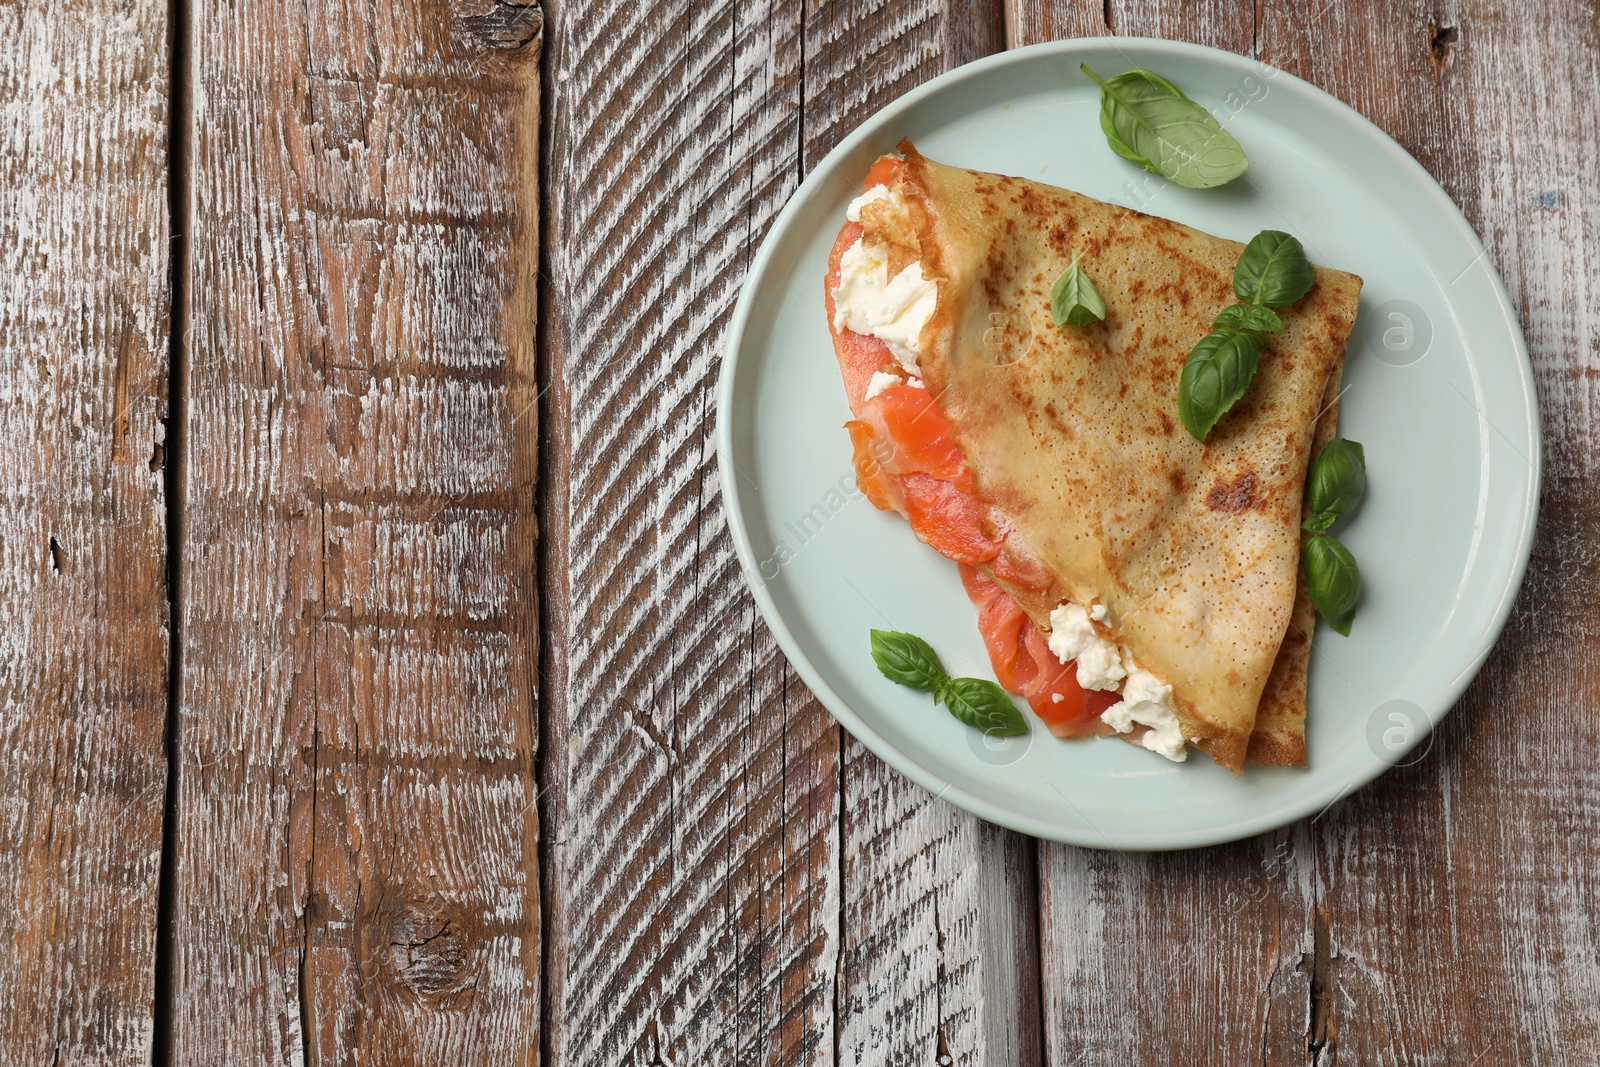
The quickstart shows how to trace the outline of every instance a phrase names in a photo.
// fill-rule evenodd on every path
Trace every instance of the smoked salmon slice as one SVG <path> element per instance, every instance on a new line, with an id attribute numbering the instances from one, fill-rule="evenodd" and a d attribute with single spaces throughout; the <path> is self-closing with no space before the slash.
<path id="1" fill-rule="evenodd" d="M 1034 711 L 1056 737 L 1075 738 L 1111 733 L 1098 716 L 1121 698 L 1116 693 L 1084 689 L 1077 683 L 1075 663 L 1062 664 L 1049 650 L 1043 634 L 1012 597 L 994 581 L 970 565 L 960 565 L 962 583 L 970 599 L 979 609 L 979 625 L 995 674 L 1002 687 L 1025 697 Z"/>

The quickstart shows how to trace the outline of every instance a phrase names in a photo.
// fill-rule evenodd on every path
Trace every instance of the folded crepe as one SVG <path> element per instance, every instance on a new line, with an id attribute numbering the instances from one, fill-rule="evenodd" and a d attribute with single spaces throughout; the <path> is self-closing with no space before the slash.
<path id="1" fill-rule="evenodd" d="M 1318 267 L 1310 293 L 1280 313 L 1284 330 L 1268 334 L 1253 384 L 1201 444 L 1186 432 L 1177 415 L 1177 383 L 1187 355 L 1234 297 L 1231 280 L 1242 244 L 1034 181 L 948 167 L 923 158 L 908 141 L 875 165 L 836 242 L 826 284 L 827 312 L 851 409 L 857 480 L 875 505 L 906 514 L 919 538 L 960 563 L 997 673 L 1062 737 L 1115 732 L 1177 760 L 1191 743 L 1237 774 L 1246 758 L 1281 764 L 1303 763 L 1307 664 L 1314 618 L 1298 574 L 1302 499 L 1309 458 L 1334 432 L 1339 374 L 1361 283 L 1354 275 Z M 1077 255 L 1105 301 L 1105 320 L 1080 327 L 1055 325 L 1049 304 L 1052 285 Z"/>
<path id="2" fill-rule="evenodd" d="M 1307 714 L 1307 678 L 1316 613 L 1301 573 L 1298 581 L 1293 613 L 1262 695 L 1246 755 L 1246 759 L 1263 764 L 1304 766 L 1305 762 L 1305 726 Z M 1317 456 L 1336 435 L 1343 358 L 1333 370 L 1324 392 L 1324 403 L 1313 434 L 1311 457 Z M 1302 546 L 1309 534 L 1301 533 Z"/>

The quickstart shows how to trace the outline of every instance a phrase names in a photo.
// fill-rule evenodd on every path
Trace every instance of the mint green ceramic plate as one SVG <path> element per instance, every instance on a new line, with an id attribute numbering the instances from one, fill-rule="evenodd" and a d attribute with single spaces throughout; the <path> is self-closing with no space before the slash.
<path id="1" fill-rule="evenodd" d="M 1538 416 L 1527 353 L 1508 297 L 1471 228 L 1431 176 L 1390 138 L 1342 103 L 1295 77 L 1226 52 L 1170 42 L 1102 37 L 1037 46 L 992 57 L 937 78 L 885 108 L 846 139 L 799 188 L 761 248 L 735 311 L 719 388 L 717 438 L 722 489 L 739 558 L 760 608 L 796 670 L 846 728 L 895 768 L 940 796 L 989 820 L 1039 836 L 1100 848 L 1161 849 L 1213 844 L 1256 834 L 1319 811 L 1399 762 L 1421 757 L 1415 746 L 1463 692 L 1503 627 L 1529 556 L 1541 470 Z M 1346 365 L 1341 433 L 1366 445 L 1368 496 L 1341 536 L 1361 564 L 1366 590 L 1350 638 L 1319 628 L 1310 680 L 1308 770 L 1250 767 L 1237 780 L 1197 751 L 1181 766 L 1115 741 L 1057 742 L 1038 724 L 1020 741 L 990 742 L 917 694 L 881 679 L 867 653 L 870 627 L 912 630 L 932 642 L 953 674 L 992 676 L 955 566 L 916 541 L 902 518 L 877 511 L 853 489 L 844 397 L 824 320 L 822 286 L 829 246 L 870 163 L 906 136 L 939 162 L 1040 179 L 1241 241 L 1268 227 L 1299 235 L 1314 260 L 1360 274 L 1366 283 Z M 1106 76 L 1131 67 L 1152 67 L 1216 113 L 1248 151 L 1246 177 L 1218 190 L 1192 191 L 1168 184 L 1111 154 L 1097 125 L 1098 92 L 1077 70 L 1083 60 Z"/>

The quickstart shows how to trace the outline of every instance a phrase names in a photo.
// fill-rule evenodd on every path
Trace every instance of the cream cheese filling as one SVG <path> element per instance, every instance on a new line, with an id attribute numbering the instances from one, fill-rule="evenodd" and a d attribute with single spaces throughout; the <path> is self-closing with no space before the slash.
<path id="1" fill-rule="evenodd" d="M 864 235 L 841 255 L 838 285 L 831 291 L 835 302 L 834 328 L 879 338 L 885 343 L 894 359 L 909 376 L 920 378 L 920 335 L 937 302 L 937 283 L 923 276 L 920 260 L 911 263 L 890 277 L 887 245 Z M 904 210 L 904 198 L 883 186 L 875 186 L 852 201 L 846 216 L 858 222 L 861 208 L 876 201 L 896 202 Z"/>
<path id="2" fill-rule="evenodd" d="M 1088 608 L 1066 601 L 1051 612 L 1048 646 L 1063 664 L 1076 661 L 1078 683 L 1086 689 L 1119 691 L 1122 699 L 1103 713 L 1100 719 L 1119 733 L 1129 733 L 1135 724 L 1149 727 L 1138 744 L 1176 763 L 1187 760 L 1185 741 L 1172 698 L 1172 687 L 1139 665 L 1128 650 L 1101 635 L 1092 623 L 1107 618 L 1105 606 L 1097 603 Z"/>
<path id="3" fill-rule="evenodd" d="M 902 377 L 902 375 L 887 371 L 876 371 L 869 382 L 864 395 L 864 400 L 870 400 L 892 386 L 903 384 L 918 388 L 926 388 L 925 384 L 921 379 L 914 377 Z"/>

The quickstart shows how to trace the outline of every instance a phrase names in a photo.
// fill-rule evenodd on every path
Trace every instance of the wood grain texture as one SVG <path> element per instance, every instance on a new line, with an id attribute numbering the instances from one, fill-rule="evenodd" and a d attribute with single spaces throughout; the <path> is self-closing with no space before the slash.
<path id="1" fill-rule="evenodd" d="M 802 67 L 801 11 L 796 4 L 736 2 L 557 5 L 550 12 L 554 99 L 546 143 L 551 215 L 545 238 L 545 373 L 549 390 L 546 504 L 551 643 L 543 778 L 549 845 L 549 1062 L 562 1065 L 819 1063 L 832 1060 L 838 906 L 838 731 L 806 690 L 788 675 L 745 590 L 721 515 L 712 439 L 714 377 L 728 312 L 762 235 L 797 183 Z"/>
<path id="2" fill-rule="evenodd" d="M 1189 41 L 1248 54 L 1252 51 L 1255 28 L 1255 5 L 1237 0 L 1121 0 L 1105 3 L 1082 0 L 1005 0 L 1008 47 L 1015 47 L 1052 40 L 1103 35 L 1157 37 Z"/>
<path id="3" fill-rule="evenodd" d="M 167 4 L 143 0 L 89 0 L 71 5 L 27 2 L 0 6 L 0 314 L 0 901 L 0 1063 L 147 1064 L 151 1055 L 156 923 L 165 776 L 164 742 L 169 648 L 165 570 L 165 505 L 161 475 L 169 337 L 167 193 Z"/>
<path id="4" fill-rule="evenodd" d="M 1111 853 L 1050 844 L 1041 846 L 1041 954 L 1047 1062 L 1056 1066 L 1140 1062 L 1151 1048 L 1181 1050 L 1183 1062 L 1224 1066 L 1241 1063 L 1296 1064 L 1307 1061 L 1306 1030 L 1313 956 L 1307 832 L 1297 827 L 1235 845 L 1186 853 Z"/>
<path id="5" fill-rule="evenodd" d="M 1041 1062 L 1034 851 L 1031 840 L 973 817 L 909 782 L 851 738 L 845 751 L 844 856 L 844 959 L 841 971 L 839 1063 L 869 1067 L 906 1064 L 1037 1064 Z"/>
<path id="6" fill-rule="evenodd" d="M 838 1063 L 864 1066 L 951 1063 L 1008 1066 L 1040 1063 L 1034 843 L 963 812 L 906 780 L 850 738 L 843 759 L 843 960 L 840 974 Z M 1003 48 L 1005 15 L 999 4 L 893 2 L 816 4 L 808 11 L 804 148 L 807 165 L 814 165 L 841 138 L 885 104 L 939 73 Z M 890 618 L 873 624 L 898 628 Z"/>
<path id="7" fill-rule="evenodd" d="M 535 581 L 535 277 L 539 8 L 478 0 L 320 0 L 298 5 L 242 0 L 192 8 L 191 340 L 188 346 L 175 904 L 172 1056 L 175 1064 L 532 1063 L 537 1059 L 540 926 L 533 761 L 537 613 Z"/>
<path id="8" fill-rule="evenodd" d="M 1108 35 L 1114 31 L 1107 24 L 1110 6 L 1094 0 L 1004 0 L 1005 33 L 1008 48 L 1053 40 Z"/>
<path id="9" fill-rule="evenodd" d="M 1572 710 L 1594 703 L 1583 665 L 1596 657 L 1585 614 L 1597 590 L 1589 536 L 1600 510 L 1593 484 L 1597 414 L 1589 383 L 1599 351 L 1592 248 L 1600 213 L 1590 176 L 1597 169 L 1597 119 L 1583 101 L 1598 81 L 1594 10 L 1583 5 L 1402 4 L 1378 11 L 1342 1 L 1315 5 L 1111 5 L 1114 32 L 1178 37 L 1247 51 L 1324 87 L 1377 122 L 1432 170 L 1482 234 L 1522 313 L 1545 413 L 1546 487 L 1533 566 L 1511 625 L 1482 674 L 1416 765 L 1398 770 L 1314 820 L 1238 845 L 1177 856 L 1108 856 L 1053 846 L 1041 847 L 1042 959 L 1048 1060 L 1054 1064 L 1132 1062 L 1148 1047 L 1185 1048 L 1196 1063 L 1538 1062 L 1582 1058 L 1600 1015 L 1595 845 L 1581 826 L 1600 784 L 1591 758 L 1595 725 Z M 1030 33 L 1052 33 L 1034 4 L 1019 4 L 1010 23 Z M 1141 1002 L 1165 1005 L 1159 1014 L 1129 1011 Z"/>

